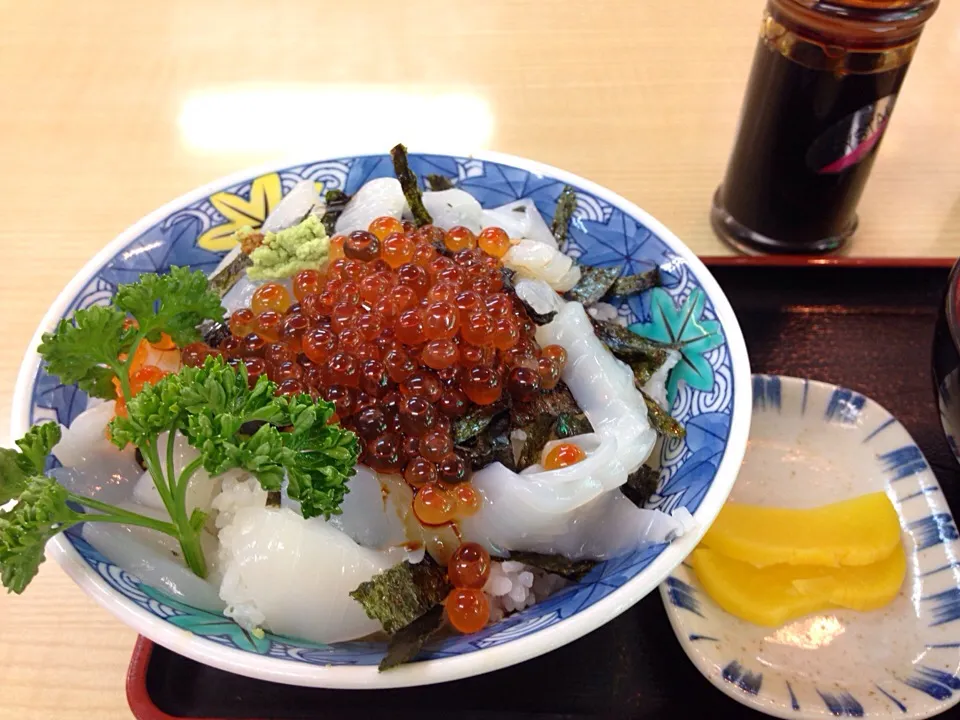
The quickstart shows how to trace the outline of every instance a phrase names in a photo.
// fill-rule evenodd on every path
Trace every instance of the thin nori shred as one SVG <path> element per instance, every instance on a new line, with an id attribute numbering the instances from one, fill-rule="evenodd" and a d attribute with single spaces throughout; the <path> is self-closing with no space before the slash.
<path id="1" fill-rule="evenodd" d="M 425 186 L 431 191 L 441 191 L 455 188 L 455 184 L 452 179 L 440 174 L 431 173 L 424 176 Z"/>
<path id="2" fill-rule="evenodd" d="M 656 267 L 651 270 L 637 274 L 620 276 L 612 285 L 608 294 L 615 296 L 626 296 L 639 294 L 662 284 L 662 280 L 659 268 Z"/>
<path id="3" fill-rule="evenodd" d="M 625 484 L 620 487 L 621 492 L 639 508 L 643 508 L 657 488 L 659 483 L 659 472 L 655 469 L 642 464 L 638 469 L 629 475 Z"/>
<path id="4" fill-rule="evenodd" d="M 198 328 L 204 341 L 210 346 L 214 348 L 219 347 L 222 342 L 232 335 L 227 323 L 220 323 L 208 320 L 201 324 Z"/>
<path id="5" fill-rule="evenodd" d="M 456 452 L 468 462 L 473 470 L 479 470 L 494 462 L 500 462 L 509 469 L 516 470 L 509 434 L 511 430 L 509 415 L 505 410 L 494 416 L 484 430 L 468 440 L 455 446 Z"/>
<path id="6" fill-rule="evenodd" d="M 379 664 L 378 669 L 382 672 L 414 660 L 425 644 L 430 638 L 443 624 L 443 605 L 438 604 L 406 626 L 398 630 L 389 640 L 386 653 Z"/>
<path id="7" fill-rule="evenodd" d="M 573 396 L 568 386 L 560 381 L 555 389 L 542 393 L 533 400 L 526 403 L 515 404 L 511 410 L 511 429 L 521 429 L 526 435 L 517 463 L 517 469 L 521 470 L 539 462 L 542 451 L 548 441 L 565 437 L 559 434 L 558 427 L 569 432 L 570 418 L 580 416 L 586 426 L 581 423 L 578 428 L 586 427 L 584 433 L 592 432 L 592 428 Z M 559 419 L 564 418 L 563 424 Z"/>
<path id="8" fill-rule="evenodd" d="M 511 551 L 508 559 L 526 564 L 563 577 L 569 580 L 578 581 L 597 565 L 598 561 L 586 559 L 580 560 L 572 560 L 560 555 L 551 555 L 532 552 Z"/>
<path id="9" fill-rule="evenodd" d="M 623 360 L 640 359 L 658 360 L 657 365 L 661 364 L 666 358 L 665 352 L 670 346 L 643 337 L 614 322 L 601 321 L 591 317 L 591 322 L 597 336 L 615 356 Z"/>
<path id="10" fill-rule="evenodd" d="M 670 437 L 681 438 L 686 436 L 686 429 L 653 399 L 648 394 L 638 387 L 644 399 L 647 406 L 649 419 L 652 426 L 659 434 Z"/>
<path id="11" fill-rule="evenodd" d="M 336 222 L 351 198 L 344 191 L 337 189 L 333 189 L 325 192 L 326 209 L 321 219 L 328 236 L 334 236 Z"/>
<path id="12" fill-rule="evenodd" d="M 484 432 L 496 416 L 508 407 L 507 403 L 503 399 L 489 406 L 474 406 L 467 414 L 452 423 L 452 436 L 455 444 L 462 444 Z"/>
<path id="13" fill-rule="evenodd" d="M 592 433 L 593 429 L 592 424 L 583 412 L 575 414 L 569 413 L 562 413 L 556 419 L 553 430 L 554 439 L 563 439 L 574 436 Z"/>
<path id="14" fill-rule="evenodd" d="M 415 565 L 405 561 L 374 576 L 371 580 L 362 583 L 349 594 L 362 605 L 369 618 L 379 620 L 385 632 L 392 634 L 400 630 L 443 601 L 451 588 L 447 581 L 445 570 L 426 558 L 421 562 Z"/>
<path id="15" fill-rule="evenodd" d="M 666 360 L 666 351 L 661 351 L 648 358 L 632 358 L 624 360 L 632 369 L 638 387 L 643 387 Z"/>
<path id="16" fill-rule="evenodd" d="M 277 508 L 281 506 L 281 500 L 282 500 L 280 491 L 268 491 L 266 501 L 266 507 L 273 508 Z"/>
<path id="17" fill-rule="evenodd" d="M 576 195 L 572 186 L 566 185 L 562 190 L 558 199 L 551 228 L 552 233 L 561 247 L 564 245 L 567 237 L 569 223 L 576 208 Z"/>
<path id="18" fill-rule="evenodd" d="M 551 437 L 551 432 L 555 422 L 555 417 L 548 415 L 539 415 L 531 422 L 521 428 L 526 435 L 517 463 L 517 469 L 522 470 L 539 462 L 544 447 Z"/>
<path id="19" fill-rule="evenodd" d="M 236 283 L 253 263 L 249 255 L 242 252 L 238 248 L 235 255 L 227 265 L 213 273 L 208 279 L 208 286 L 218 294 L 222 298 Z"/>
<path id="20" fill-rule="evenodd" d="M 593 305 L 607 295 L 615 284 L 621 272 L 621 267 L 594 267 L 580 265 L 581 277 L 575 286 L 563 296 L 569 301 L 579 302 L 585 306 Z"/>
<path id="21" fill-rule="evenodd" d="M 396 177 L 399 181 L 405 197 L 413 215 L 416 226 L 420 227 L 432 223 L 432 218 L 422 202 L 422 196 L 415 173 L 409 168 L 407 151 L 404 145 L 398 144 L 390 152 L 393 162 Z"/>

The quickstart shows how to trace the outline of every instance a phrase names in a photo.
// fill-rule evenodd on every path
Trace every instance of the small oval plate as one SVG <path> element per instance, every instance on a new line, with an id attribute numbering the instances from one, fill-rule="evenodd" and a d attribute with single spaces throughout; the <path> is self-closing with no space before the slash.
<path id="1" fill-rule="evenodd" d="M 864 717 L 925 718 L 943 711 L 960 701 L 960 535 L 935 476 L 922 453 L 902 425 L 880 405 L 857 392 L 828 384 L 789 377 L 753 376 L 753 420 L 746 458 L 729 499 L 754 504 L 805 508 L 884 489 L 898 511 L 909 565 L 900 595 L 886 608 L 868 613 L 840 610 L 811 615 L 777 628 L 764 628 L 741 620 L 720 609 L 701 588 L 689 563 L 682 564 L 660 588 L 674 631 L 692 662 L 721 691 L 752 708 L 781 718 Z"/>

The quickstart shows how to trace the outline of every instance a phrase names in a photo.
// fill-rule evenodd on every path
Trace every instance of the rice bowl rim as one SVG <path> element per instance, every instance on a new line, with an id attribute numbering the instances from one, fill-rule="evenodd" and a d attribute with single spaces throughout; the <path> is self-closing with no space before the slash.
<path id="1" fill-rule="evenodd" d="M 60 534 L 47 543 L 46 553 L 95 601 L 140 634 L 174 652 L 205 664 L 248 677 L 298 686 L 349 689 L 379 689 L 426 685 L 454 680 L 505 668 L 548 652 L 580 638 L 626 611 L 655 589 L 696 546 L 729 495 L 745 453 L 752 412 L 751 368 L 742 332 L 729 301 L 708 269 L 674 233 L 644 210 L 618 194 L 576 174 L 543 163 L 495 151 L 476 151 L 462 154 L 417 148 L 410 153 L 466 157 L 508 165 L 575 186 L 613 205 L 648 228 L 686 263 L 710 300 L 722 328 L 731 360 L 734 390 L 729 438 L 710 487 L 693 516 L 697 527 L 666 547 L 647 567 L 626 583 L 590 606 L 546 628 L 508 642 L 456 656 L 421 661 L 380 673 L 375 666 L 309 665 L 226 647 L 178 628 L 144 610 L 117 593 L 98 576 L 66 538 Z M 28 429 L 34 379 L 41 363 L 36 349 L 43 333 L 53 329 L 79 291 L 122 247 L 180 208 L 209 197 L 214 192 L 284 168 L 332 159 L 383 156 L 383 151 L 371 152 L 368 148 L 356 153 L 345 152 L 334 158 L 312 157 L 308 152 L 252 166 L 211 181 L 168 202 L 124 230 L 88 261 L 57 296 L 31 339 L 18 373 L 11 411 L 11 436 L 20 438 Z"/>

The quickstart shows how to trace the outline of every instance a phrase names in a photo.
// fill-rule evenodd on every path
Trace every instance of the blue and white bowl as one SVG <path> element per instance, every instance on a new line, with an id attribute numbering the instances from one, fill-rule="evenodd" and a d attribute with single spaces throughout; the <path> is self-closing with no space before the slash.
<path id="1" fill-rule="evenodd" d="M 568 251 L 588 265 L 625 265 L 629 273 L 660 265 L 665 285 L 620 305 L 619 312 L 646 334 L 674 340 L 685 355 L 669 382 L 674 415 L 689 428 L 687 439 L 663 444 L 660 486 L 650 505 L 668 511 L 685 506 L 697 521 L 697 530 L 668 545 L 655 545 L 597 567 L 583 581 L 476 634 L 448 639 L 429 649 L 424 661 L 379 674 L 376 667 L 384 649 L 382 644 L 354 642 L 325 646 L 275 636 L 253 637 L 228 620 L 177 602 L 117 567 L 73 533 L 51 540 L 47 551 L 86 592 L 138 632 L 180 654 L 234 673 L 299 685 L 347 688 L 383 688 L 434 683 L 483 673 L 526 660 L 577 639 L 626 610 L 659 585 L 694 547 L 731 491 L 746 445 L 750 421 L 751 391 L 749 364 L 742 334 L 727 299 L 705 267 L 670 231 L 635 205 L 608 190 L 569 173 L 528 160 L 488 153 L 476 156 L 412 155 L 411 167 L 419 175 L 437 172 L 453 178 L 488 208 L 529 196 L 549 222 L 564 183 L 575 187 L 578 201 Z M 305 160 L 247 170 L 194 190 L 143 218 L 108 245 L 66 287 L 44 319 L 23 362 L 14 401 L 12 432 L 19 437 L 32 423 L 51 418 L 68 425 L 88 404 L 85 394 L 46 373 L 35 350 L 41 334 L 78 308 L 108 301 L 118 283 L 134 281 L 143 272 L 165 271 L 173 263 L 211 271 L 230 248 L 232 231 L 245 224 L 257 225 L 296 182 L 309 178 L 325 190 L 340 188 L 351 194 L 370 178 L 392 175 L 392 163 L 387 155 L 363 155 L 327 160 Z"/>

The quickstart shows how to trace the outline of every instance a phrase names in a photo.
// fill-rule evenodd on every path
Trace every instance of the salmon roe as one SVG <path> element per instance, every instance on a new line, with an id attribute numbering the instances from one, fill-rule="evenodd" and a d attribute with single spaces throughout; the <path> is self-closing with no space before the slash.
<path id="1" fill-rule="evenodd" d="M 578 445 L 571 443 L 560 443 L 552 448 L 547 454 L 544 460 L 543 465 L 546 470 L 553 470 L 566 467 L 582 461 L 586 458 L 586 454 Z"/>
<path id="2" fill-rule="evenodd" d="M 446 526 L 479 511 L 484 497 L 471 486 L 469 461 L 456 451 L 451 424 L 474 408 L 508 400 L 525 403 L 557 385 L 567 356 L 558 345 L 540 349 L 534 338 L 534 327 L 519 302 L 504 289 L 500 259 L 511 246 L 506 231 L 489 227 L 477 234 L 462 226 L 446 231 L 431 225 L 415 229 L 391 217 L 379 217 L 365 229 L 331 237 L 328 267 L 298 271 L 289 286 L 272 281 L 257 288 L 249 307 L 238 310 L 229 317 L 230 336 L 216 349 L 198 343 L 181 350 L 184 364 L 200 366 L 210 353 L 221 353 L 234 367 L 244 366 L 251 384 L 264 374 L 278 385 L 278 395 L 306 392 L 334 403 L 337 421 L 358 434 L 362 462 L 379 472 L 400 474 L 414 492 L 412 510 L 423 526 Z M 489 572 L 490 557 L 481 547 L 465 544 L 455 554 L 448 571 L 455 589 L 447 599 L 447 612 L 454 627 L 466 633 L 479 629 L 489 621 L 489 607 L 481 589 Z M 572 462 L 565 453 L 556 462 Z"/>

